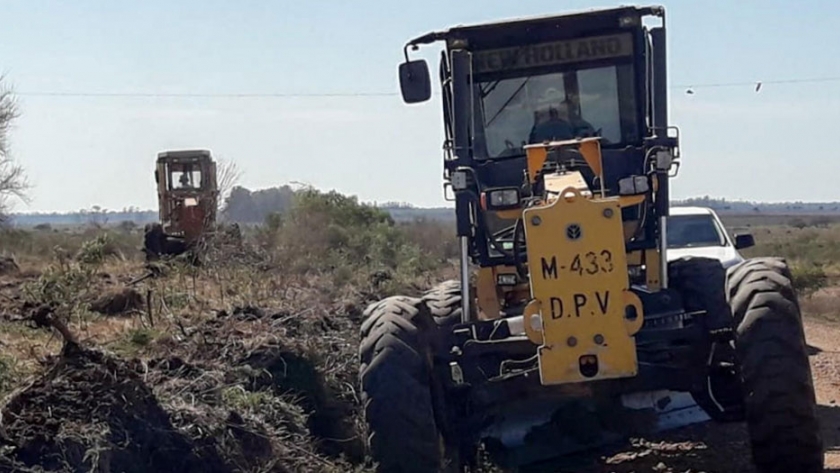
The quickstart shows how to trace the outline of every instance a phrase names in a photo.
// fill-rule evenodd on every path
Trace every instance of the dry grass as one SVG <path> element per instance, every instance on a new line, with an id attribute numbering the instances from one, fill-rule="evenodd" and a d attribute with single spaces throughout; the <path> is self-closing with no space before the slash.
<path id="1" fill-rule="evenodd" d="M 840 286 L 833 286 L 819 290 L 811 295 L 800 300 L 801 306 L 804 313 L 809 316 L 833 322 L 840 322 L 840 292 Z"/>
<path id="2" fill-rule="evenodd" d="M 801 228 L 789 224 L 768 226 L 748 226 L 736 219 L 727 224 L 732 234 L 745 231 L 753 233 L 757 243 L 755 247 L 745 251 L 745 256 L 772 255 L 786 257 L 792 264 L 809 265 L 818 264 L 824 266 L 830 276 L 840 276 L 840 224 L 811 225 Z"/>
<path id="3" fill-rule="evenodd" d="M 115 442 L 114 432 L 123 432 L 128 418 L 107 416 L 85 422 L 67 422 L 59 433 L 41 425 L 44 419 L 20 414 L 39 411 L 45 401 L 68 418 L 85 419 L 85 407 L 53 390 L 120 391 L 104 373 L 117 373 L 150 394 L 121 407 L 129 417 L 142 412 L 163 412 L 166 417 L 129 431 L 140 435 L 148 429 L 174 429 L 173 439 L 183 457 L 206 467 L 208 460 L 219 471 L 366 471 L 357 389 L 356 354 L 361 311 L 368 302 L 402 290 L 428 285 L 447 259 L 445 245 L 435 248 L 436 232 L 410 232 L 421 227 L 399 227 L 377 212 L 336 195 L 309 194 L 301 203 L 306 213 L 292 215 L 280 225 L 260 228 L 240 247 L 210 248 L 200 268 L 176 262 L 161 264 L 161 275 L 133 285 L 134 294 L 125 310 L 109 310 L 114 294 L 123 294 L 127 283 L 146 271 L 138 257 L 139 235 L 112 230 L 87 228 L 74 232 L 6 230 L 0 252 L 13 256 L 22 269 L 0 288 L 0 312 L 9 314 L 0 335 L 10 357 L 0 359 L 0 392 L 7 393 L 18 386 L 31 386 L 6 399 L 15 418 L 9 437 L 19 448 L 11 458 L 26 466 L 43 465 L 25 452 L 39 450 L 53 452 L 73 468 L 122 470 L 128 466 L 118 458 L 139 458 L 144 452 Z M 81 352 L 70 350 L 51 331 L 36 327 L 30 314 L 47 309 L 66 323 L 84 348 Z M 38 432 L 39 444 L 33 444 L 28 432 Z M 95 354 L 92 347 L 113 355 Z M 330 231 L 318 232 L 321 224 Z"/>
<path id="4" fill-rule="evenodd" d="M 354 385 L 357 327 L 346 306 L 328 302 L 317 276 L 285 277 L 282 291 L 270 283 L 278 274 L 264 273 L 257 279 L 236 264 L 216 266 L 197 272 L 192 268 L 174 265 L 167 276 L 137 284 L 138 292 L 151 294 L 152 318 L 145 310 L 114 316 L 99 315 L 83 309 L 90 296 L 102 293 L 133 274 L 112 272 L 125 267 L 122 263 L 89 274 L 83 283 L 90 285 L 69 303 L 55 305 L 83 345 L 103 349 L 119 355 L 121 360 L 139 359 L 142 383 L 150 388 L 156 400 L 171 419 L 173 427 L 189 441 L 196 456 L 205 449 L 214 453 L 232 471 L 353 471 L 363 459 Z M 7 309 L 24 319 L 0 323 L 0 340 L 8 357 L 0 358 L 0 390 L 7 393 L 16 385 L 25 384 L 25 375 L 38 379 L 45 366 L 50 367 L 64 346 L 53 333 L 32 327 L 25 319 L 29 292 L 16 306 Z M 96 447 L 115 452 L 108 435 L 99 429 L 95 435 L 79 429 L 74 437 L 88 449 Z M 253 442 L 262 445 L 262 453 L 247 452 Z M 297 372 L 286 380 L 280 375 L 287 369 Z M 72 453 L 56 446 L 62 454 L 71 459 Z M 36 280 L 20 283 L 45 287 Z M 85 382 L 98 383 L 99 377 L 85 378 Z M 46 272 L 49 281 L 61 276 Z M 34 294 L 53 294 L 47 289 Z M 108 278 L 91 276 L 106 273 Z M 41 386 L 46 393 L 50 384 Z"/>
<path id="5" fill-rule="evenodd" d="M 803 217 L 775 216 L 776 225 L 768 225 L 769 220 L 764 216 L 762 220 L 755 216 L 729 217 L 724 220 L 731 234 L 750 232 L 755 236 L 756 246 L 743 251 L 745 257 L 772 255 L 787 258 L 794 276 L 794 284 L 802 297 L 807 297 L 816 292 L 840 283 L 840 225 L 829 219 L 821 217 Z"/>

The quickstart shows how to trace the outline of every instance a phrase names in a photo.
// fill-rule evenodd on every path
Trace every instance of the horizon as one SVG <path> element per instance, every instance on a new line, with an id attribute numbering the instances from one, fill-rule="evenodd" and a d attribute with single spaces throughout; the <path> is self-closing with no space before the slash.
<path id="1" fill-rule="evenodd" d="M 809 206 L 840 206 L 840 200 L 834 201 L 761 201 L 737 200 L 708 195 L 677 199 L 671 198 L 671 206 L 679 206 L 689 203 L 696 205 L 695 201 L 706 199 L 717 204 L 760 206 L 768 206 L 772 207 L 779 206 L 804 205 Z M 143 208 L 128 206 L 120 208 L 107 208 L 94 205 L 87 208 L 65 211 L 13 211 L 8 213 L 9 217 L 44 216 L 64 216 L 79 215 L 92 210 L 107 213 L 158 213 L 155 207 Z M 452 205 L 425 206 L 416 205 L 410 202 L 388 201 L 366 201 L 359 199 L 360 204 L 389 209 L 397 209 L 404 208 L 410 210 L 455 210 Z M 283 185 L 256 189 L 245 189 L 252 193 L 265 190 L 279 188 Z M 335 189 L 316 189 L 322 192 L 340 192 Z M 343 194 L 352 197 L 359 197 L 352 194 Z M 831 208 L 828 212 L 835 212 Z"/>

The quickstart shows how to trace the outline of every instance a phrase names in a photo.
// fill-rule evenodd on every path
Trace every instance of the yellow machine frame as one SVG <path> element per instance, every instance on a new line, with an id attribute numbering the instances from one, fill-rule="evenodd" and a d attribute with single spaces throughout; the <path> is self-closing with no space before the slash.
<path id="1" fill-rule="evenodd" d="M 659 288 L 660 274 L 659 255 L 656 250 L 625 252 L 625 245 L 638 222 L 622 222 L 621 208 L 644 204 L 645 195 L 607 196 L 604 188 L 590 189 L 579 171 L 558 170 L 541 175 L 550 152 L 566 149 L 577 150 L 587 165 L 603 183 L 603 173 L 600 144 L 596 137 L 526 146 L 529 179 L 533 185 L 541 178 L 545 194 L 545 198 L 530 208 L 499 211 L 496 216 L 509 219 L 521 216 L 524 222 L 530 280 L 513 287 L 501 287 L 496 284 L 498 275 L 515 273 L 516 268 L 502 267 L 481 268 L 477 275 L 475 292 L 480 319 L 500 318 L 501 298 L 528 300 L 524 315 L 524 325 L 528 338 L 538 346 L 539 370 L 542 384 L 550 385 L 634 376 L 638 371 L 634 334 L 641 328 L 644 318 L 641 301 L 629 288 L 628 266 L 645 265 L 648 286 L 655 290 Z"/>

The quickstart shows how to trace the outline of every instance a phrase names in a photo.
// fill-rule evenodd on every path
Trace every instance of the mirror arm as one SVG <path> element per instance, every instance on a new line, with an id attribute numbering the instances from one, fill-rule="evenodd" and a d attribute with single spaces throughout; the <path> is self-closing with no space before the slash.
<path id="1" fill-rule="evenodd" d="M 406 62 L 410 61 L 408 52 L 409 48 L 414 51 L 419 50 L 419 45 L 430 44 L 437 41 L 445 39 L 446 37 L 445 33 L 437 32 L 431 32 L 419 37 L 414 39 L 407 43 L 404 47 L 404 54 Z"/>
<path id="2" fill-rule="evenodd" d="M 446 38 L 446 34 L 441 32 L 431 32 L 416 38 L 412 40 L 407 43 L 406 47 L 412 46 L 413 47 L 424 44 L 429 44 Z"/>

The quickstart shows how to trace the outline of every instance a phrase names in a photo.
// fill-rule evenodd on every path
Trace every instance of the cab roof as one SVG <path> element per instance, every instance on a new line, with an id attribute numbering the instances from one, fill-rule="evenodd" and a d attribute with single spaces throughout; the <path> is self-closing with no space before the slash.
<path id="1" fill-rule="evenodd" d="M 159 152 L 156 159 L 160 162 L 165 161 L 177 162 L 180 161 L 190 161 L 211 160 L 211 151 L 204 149 L 187 149 L 185 150 L 170 150 Z"/>
<path id="2" fill-rule="evenodd" d="M 594 31 L 615 30 L 632 26 L 639 26 L 641 17 L 651 15 L 664 16 L 664 8 L 660 6 L 637 7 L 633 6 L 623 6 L 610 8 L 597 8 L 566 13 L 514 18 L 505 20 L 465 25 L 457 25 L 443 31 L 430 33 L 411 40 L 408 45 L 426 44 L 441 40 L 466 40 L 480 43 L 494 38 L 516 36 L 529 34 L 538 36 L 555 35 L 562 30 L 565 35 L 572 36 L 586 34 Z M 622 23 L 630 19 L 633 24 L 627 25 Z"/>

